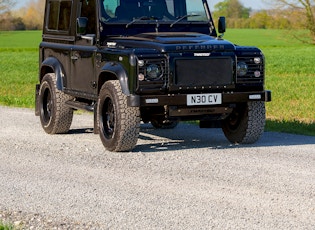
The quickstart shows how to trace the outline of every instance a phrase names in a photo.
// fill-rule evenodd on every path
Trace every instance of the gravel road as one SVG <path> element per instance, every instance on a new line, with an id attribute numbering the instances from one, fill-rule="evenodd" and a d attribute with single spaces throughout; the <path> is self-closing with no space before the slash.
<path id="1" fill-rule="evenodd" d="M 181 124 L 173 130 L 155 130 L 149 125 L 142 125 L 137 147 L 130 153 L 114 153 L 105 151 L 98 136 L 92 133 L 93 119 L 92 114 L 75 115 L 70 134 L 63 135 L 46 135 L 40 125 L 39 118 L 34 116 L 34 110 L 0 107 L 0 220 L 12 223 L 19 229 L 311 229 L 315 229 L 315 137 L 301 136 L 269 132 L 265 132 L 259 142 L 253 145 L 231 145 L 219 129 L 200 129 L 193 125 Z"/>

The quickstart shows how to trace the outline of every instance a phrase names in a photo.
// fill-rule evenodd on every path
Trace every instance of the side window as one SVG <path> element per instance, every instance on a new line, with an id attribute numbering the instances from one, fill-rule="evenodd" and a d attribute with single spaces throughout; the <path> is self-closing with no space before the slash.
<path id="1" fill-rule="evenodd" d="M 103 1 L 103 6 L 105 10 L 106 14 L 112 18 L 116 17 L 115 16 L 115 14 L 116 8 L 117 8 L 119 4 L 118 0 L 111 0 L 109 1 Z"/>
<path id="2" fill-rule="evenodd" d="M 54 1 L 49 3 L 49 9 L 48 26 L 47 26 L 49 30 L 58 30 L 58 22 L 59 6 L 59 2 Z"/>
<path id="3" fill-rule="evenodd" d="M 59 25 L 58 30 L 69 30 L 70 26 L 71 8 L 71 6 L 72 2 L 70 1 L 62 1 L 64 2 L 60 2 L 60 8 L 59 21 Z"/>
<path id="4" fill-rule="evenodd" d="M 51 1 L 49 2 L 48 11 L 49 9 L 47 24 L 46 26 L 48 30 L 63 31 L 68 31 L 70 27 L 70 23 L 71 11 L 72 1 Z"/>
<path id="5" fill-rule="evenodd" d="M 87 35 L 88 34 L 96 34 L 96 5 L 95 0 L 83 0 L 81 3 L 81 12 L 80 16 L 88 18 L 88 22 L 86 30 Z"/>

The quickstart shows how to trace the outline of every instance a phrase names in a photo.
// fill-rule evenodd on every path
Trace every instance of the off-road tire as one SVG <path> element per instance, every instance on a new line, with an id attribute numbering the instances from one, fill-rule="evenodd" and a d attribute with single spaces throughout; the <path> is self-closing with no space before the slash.
<path id="1" fill-rule="evenodd" d="M 39 93 L 39 97 L 40 117 L 41 124 L 46 133 L 51 134 L 58 134 L 67 133 L 69 130 L 72 122 L 73 116 L 73 109 L 69 108 L 65 103 L 67 101 L 73 98 L 69 95 L 68 95 L 57 89 L 56 84 L 56 78 L 54 73 L 49 73 L 44 76 L 41 82 Z"/>
<path id="2" fill-rule="evenodd" d="M 110 151 L 114 151 L 119 152 L 128 151 L 132 150 L 135 146 L 137 142 L 139 136 L 140 128 L 140 112 L 139 107 L 131 107 L 127 106 L 127 96 L 122 93 L 121 87 L 119 81 L 115 80 L 110 80 L 103 85 L 100 91 L 98 102 L 98 114 L 100 137 L 105 148 Z"/>
<path id="3" fill-rule="evenodd" d="M 232 143 L 249 144 L 255 143 L 260 137 L 264 131 L 265 123 L 265 102 L 258 101 L 249 102 L 244 104 L 238 104 L 231 115 L 225 119 L 222 123 L 222 129 L 227 139 Z"/>
<path id="4" fill-rule="evenodd" d="M 173 129 L 177 126 L 179 122 L 177 121 L 165 121 L 158 119 L 152 119 L 151 122 L 152 126 L 157 129 Z"/>

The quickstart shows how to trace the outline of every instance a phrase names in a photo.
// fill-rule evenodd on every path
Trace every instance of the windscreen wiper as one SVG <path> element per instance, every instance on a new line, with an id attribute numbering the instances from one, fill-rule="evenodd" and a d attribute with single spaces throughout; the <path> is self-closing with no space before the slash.
<path id="1" fill-rule="evenodd" d="M 157 20 L 157 18 L 152 16 L 148 17 L 150 16 L 141 16 L 140 18 L 136 18 L 132 20 L 132 21 L 127 24 L 126 23 L 126 28 L 127 28 L 134 23 L 137 22 L 144 20 Z"/>
<path id="2" fill-rule="evenodd" d="M 191 17 L 200 16 L 202 15 L 196 14 L 189 14 L 185 15 L 181 17 L 171 24 L 170 27 L 171 28 L 176 24 L 186 18 Z"/>

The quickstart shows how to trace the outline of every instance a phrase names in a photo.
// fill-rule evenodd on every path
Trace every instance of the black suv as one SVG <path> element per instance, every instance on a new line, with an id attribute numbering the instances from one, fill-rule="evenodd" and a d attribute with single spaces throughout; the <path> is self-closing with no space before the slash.
<path id="1" fill-rule="evenodd" d="M 201 128 L 221 127 L 227 139 L 233 143 L 252 143 L 258 140 L 263 132 L 265 123 L 265 102 L 271 101 L 271 92 L 264 89 L 265 61 L 262 51 L 255 47 L 247 47 L 235 45 L 222 38 L 225 31 L 225 17 L 219 17 L 217 32 L 206 0 L 46 0 L 43 34 L 39 56 L 39 83 L 36 87 L 36 113 L 40 118 L 43 129 L 50 134 L 65 133 L 69 131 L 75 108 L 94 112 L 94 133 L 99 133 L 103 144 L 109 151 L 129 151 L 135 147 L 139 134 L 140 122 L 150 123 L 157 128 L 174 128 L 180 120 L 198 120 Z"/>

